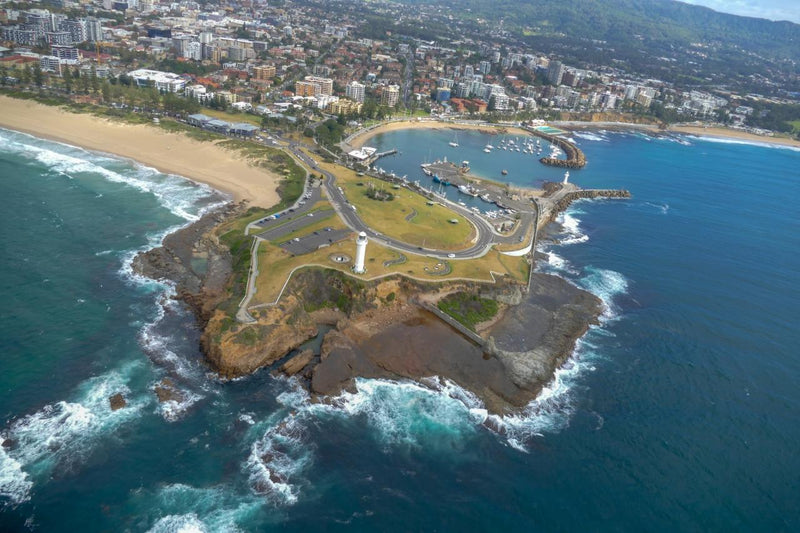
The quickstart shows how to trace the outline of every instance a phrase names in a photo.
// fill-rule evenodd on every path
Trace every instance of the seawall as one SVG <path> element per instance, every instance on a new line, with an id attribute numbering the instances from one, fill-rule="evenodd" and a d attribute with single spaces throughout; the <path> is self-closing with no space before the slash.
<path id="1" fill-rule="evenodd" d="M 567 168 L 573 168 L 577 169 L 582 168 L 586 165 L 586 161 L 585 154 L 574 144 L 560 137 L 542 132 L 533 128 L 525 127 L 526 131 L 538 137 L 540 137 L 557 146 L 563 150 L 567 156 L 567 159 L 562 159 L 547 157 L 540 158 L 540 162 L 546 165 Z"/>

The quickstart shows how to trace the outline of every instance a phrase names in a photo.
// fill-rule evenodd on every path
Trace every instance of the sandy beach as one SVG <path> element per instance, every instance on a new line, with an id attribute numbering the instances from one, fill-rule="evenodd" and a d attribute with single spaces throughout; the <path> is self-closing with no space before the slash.
<path id="1" fill-rule="evenodd" d="M 482 130 L 490 131 L 504 129 L 506 133 L 516 135 L 530 135 L 528 132 L 520 128 L 489 124 L 469 124 L 453 122 L 432 120 L 404 120 L 384 123 L 369 130 L 363 131 L 354 137 L 349 143 L 352 148 L 358 148 L 367 143 L 370 139 L 379 134 L 398 130 L 419 129 L 439 129 Z"/>
<path id="2" fill-rule="evenodd" d="M 207 185 L 231 195 L 237 201 L 245 200 L 252 205 L 270 207 L 280 200 L 276 191 L 280 177 L 266 170 L 251 165 L 236 153 L 217 146 L 210 142 L 195 141 L 182 134 L 169 133 L 147 125 L 133 125 L 101 118 L 88 114 L 71 113 L 55 107 L 43 105 L 32 101 L 15 99 L 0 95 L 0 127 L 28 133 L 40 137 L 135 160 L 165 173 L 176 174 Z"/>
<path id="3" fill-rule="evenodd" d="M 349 145 L 354 148 L 361 147 L 377 134 L 406 129 L 457 129 L 490 130 L 501 126 L 486 124 L 466 124 L 453 122 L 429 120 L 410 120 L 384 123 L 366 131 L 361 132 L 350 141 Z M 699 136 L 703 136 L 796 147 L 800 147 L 800 141 L 788 138 L 763 136 L 729 128 L 692 126 L 671 126 L 667 131 L 677 133 Z M 623 123 L 572 122 L 568 124 L 563 122 L 556 122 L 557 127 L 568 129 L 582 129 L 598 127 L 613 129 L 624 129 L 628 128 L 656 132 L 664 132 L 655 126 Z M 516 135 L 529 135 L 526 131 L 519 128 L 505 127 L 508 133 Z"/>
<path id="4" fill-rule="evenodd" d="M 693 126 L 672 126 L 668 131 L 690 135 L 739 140 L 743 141 L 773 144 L 800 148 L 800 141 L 793 139 L 781 137 L 772 137 L 753 134 L 738 130 L 728 128 Z"/>

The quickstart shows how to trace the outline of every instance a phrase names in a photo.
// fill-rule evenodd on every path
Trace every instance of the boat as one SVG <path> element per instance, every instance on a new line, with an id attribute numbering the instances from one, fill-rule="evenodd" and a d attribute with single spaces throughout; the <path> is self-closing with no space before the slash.
<path id="1" fill-rule="evenodd" d="M 502 175 L 507 175 L 508 173 L 509 172 L 505 169 L 504 168 L 501 172 Z"/>
<path id="2" fill-rule="evenodd" d="M 468 185 L 464 184 L 466 185 L 459 185 L 458 188 L 459 192 L 460 192 L 466 195 L 474 197 L 477 196 L 477 192 L 472 186 Z"/>
<path id="3" fill-rule="evenodd" d="M 483 201 L 489 203 L 493 203 L 493 202 L 487 193 L 485 193 L 479 196 L 479 198 Z"/>
<path id="4" fill-rule="evenodd" d="M 489 149 L 490 150 L 494 148 L 491 144 L 487 144 L 485 148 Z"/>
<path id="5" fill-rule="evenodd" d="M 454 140 L 448 143 L 451 147 L 458 147 L 459 145 L 456 132 L 455 134 L 454 132 Z"/>
<path id="6" fill-rule="evenodd" d="M 485 148 L 484 151 L 486 153 L 491 153 L 491 149 L 487 148 Z"/>

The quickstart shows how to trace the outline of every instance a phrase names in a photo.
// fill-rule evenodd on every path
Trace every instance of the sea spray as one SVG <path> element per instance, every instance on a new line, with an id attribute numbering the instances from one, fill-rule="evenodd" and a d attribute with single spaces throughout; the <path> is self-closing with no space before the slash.
<path id="1" fill-rule="evenodd" d="M 46 480 L 56 468 L 61 473 L 72 471 L 84 462 L 100 442 L 123 426 L 136 420 L 152 399 L 148 394 L 134 394 L 127 384 L 143 369 L 141 363 L 132 362 L 121 368 L 87 380 L 79 386 L 72 401 L 60 401 L 46 405 L 36 412 L 15 420 L 0 433 L 0 438 L 11 444 L 0 456 L 0 493 L 8 496 L 13 503 L 19 503 L 26 500 L 33 481 Z M 120 393 L 125 399 L 126 407 L 116 410 L 112 409 L 109 398 Z"/>

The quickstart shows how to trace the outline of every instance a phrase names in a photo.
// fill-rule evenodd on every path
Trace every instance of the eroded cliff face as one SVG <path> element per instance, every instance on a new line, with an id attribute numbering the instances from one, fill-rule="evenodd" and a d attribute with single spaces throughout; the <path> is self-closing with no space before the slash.
<path id="1" fill-rule="evenodd" d="M 201 341 L 201 345 L 209 363 L 223 376 L 231 378 L 248 374 L 262 367 L 271 365 L 317 334 L 317 325 L 302 308 L 301 303 L 293 296 L 289 296 L 281 305 L 258 312 L 258 321 L 254 324 L 238 324 L 226 313 L 220 310 L 215 311 L 205 327 Z"/>
<path id="2" fill-rule="evenodd" d="M 317 397 L 330 398 L 354 386 L 356 378 L 410 379 L 436 387 L 436 378 L 449 380 L 477 395 L 492 413 L 506 413 L 526 406 L 540 391 L 572 351 L 575 343 L 602 311 L 599 299 L 557 277 L 535 274 L 530 292 L 512 280 L 500 280 L 495 284 L 455 282 L 424 284 L 400 277 L 366 283 L 332 270 L 312 268 L 295 273 L 282 300 L 275 306 L 251 309 L 255 324 L 239 324 L 234 318 L 237 300 L 231 291 L 233 281 L 230 252 L 216 239 L 215 226 L 235 216 L 241 209 L 234 206 L 225 212 L 219 212 L 166 238 L 163 246 L 136 258 L 137 271 L 157 279 L 168 279 L 176 284 L 177 295 L 194 309 L 203 332 L 200 344 L 212 369 L 229 378 L 246 375 L 265 367 L 295 378 Z M 474 325 L 481 342 L 476 342 L 476 335 L 459 332 L 427 309 L 454 292 L 498 301 L 498 312 L 490 319 Z M 330 328 L 315 351 L 303 344 L 317 336 L 322 325 Z"/>

